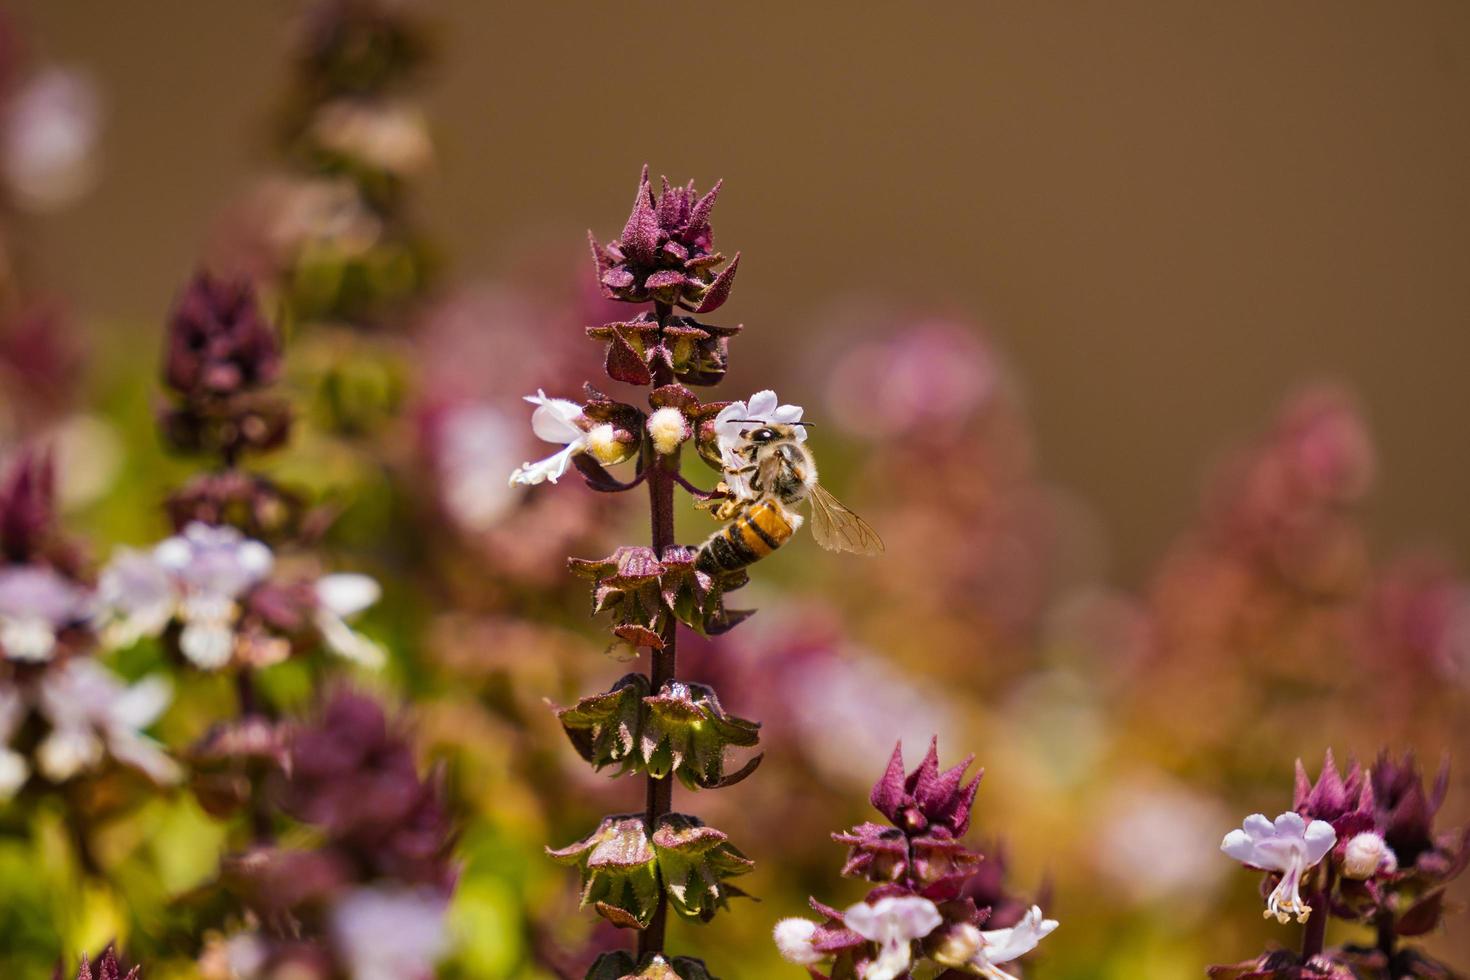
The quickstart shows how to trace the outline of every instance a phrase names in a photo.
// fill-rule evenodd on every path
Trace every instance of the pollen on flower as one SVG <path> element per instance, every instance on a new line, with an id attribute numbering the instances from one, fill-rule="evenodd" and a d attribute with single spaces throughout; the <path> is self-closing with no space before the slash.
<path id="1" fill-rule="evenodd" d="M 607 422 L 593 427 L 587 435 L 587 448 L 591 455 L 601 463 L 609 465 L 620 461 L 625 454 L 625 449 L 618 439 L 615 427 Z"/>
<path id="2" fill-rule="evenodd" d="M 661 455 L 669 455 L 676 451 L 680 444 L 690 436 L 690 430 L 683 414 L 679 409 L 672 407 L 665 407 L 657 410 L 649 417 L 647 428 L 657 453 Z"/>

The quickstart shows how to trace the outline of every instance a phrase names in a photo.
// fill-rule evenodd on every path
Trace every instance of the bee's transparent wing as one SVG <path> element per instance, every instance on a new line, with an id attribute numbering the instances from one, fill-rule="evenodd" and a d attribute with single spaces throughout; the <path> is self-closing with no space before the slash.
<path id="1" fill-rule="evenodd" d="M 812 534 L 817 543 L 827 550 L 865 555 L 878 555 L 886 549 L 877 532 L 864 520 L 841 503 L 821 486 L 812 486 L 809 496 L 812 512 Z"/>

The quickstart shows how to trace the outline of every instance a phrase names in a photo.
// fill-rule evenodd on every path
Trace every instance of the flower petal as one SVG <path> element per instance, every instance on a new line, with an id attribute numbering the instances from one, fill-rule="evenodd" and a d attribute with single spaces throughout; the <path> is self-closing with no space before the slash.
<path id="1" fill-rule="evenodd" d="M 549 398 L 539 389 L 536 396 L 526 396 L 525 400 L 538 406 L 532 416 L 532 429 L 537 437 L 547 442 L 567 444 L 581 437 L 583 431 L 574 423 L 583 415 L 582 406 L 565 399 Z"/>
<path id="2" fill-rule="evenodd" d="M 555 484 L 561 476 L 565 475 L 571 464 L 572 457 L 586 448 L 584 442 L 580 439 L 570 443 L 560 452 L 534 463 L 524 463 L 510 475 L 510 485 L 536 485 L 548 481 Z"/>
<path id="3" fill-rule="evenodd" d="M 1316 865 L 1335 845 L 1337 838 L 1336 832 L 1330 823 L 1319 820 L 1313 820 L 1305 829 L 1304 836 L 1306 843 L 1306 859 L 1308 866 Z"/>
<path id="4" fill-rule="evenodd" d="M 1247 817 L 1242 826 L 1245 832 L 1254 842 L 1274 836 L 1275 828 L 1271 821 L 1262 814 L 1256 813 Z"/>
<path id="5" fill-rule="evenodd" d="M 382 591 L 376 580 L 369 576 L 356 573 L 338 573 L 324 576 L 315 583 L 315 592 L 318 603 L 339 617 L 350 617 L 370 607 L 379 601 Z"/>
<path id="6" fill-rule="evenodd" d="M 1255 843 L 1243 829 L 1236 829 L 1228 833 L 1224 838 L 1221 845 L 1221 849 L 1225 854 L 1238 861 L 1245 864 L 1253 864 L 1255 860 Z"/>
<path id="7" fill-rule="evenodd" d="M 1286 837 L 1302 837 L 1307 825 L 1304 817 L 1294 811 L 1288 811 L 1279 815 L 1274 822 L 1274 828 L 1277 836 Z"/>

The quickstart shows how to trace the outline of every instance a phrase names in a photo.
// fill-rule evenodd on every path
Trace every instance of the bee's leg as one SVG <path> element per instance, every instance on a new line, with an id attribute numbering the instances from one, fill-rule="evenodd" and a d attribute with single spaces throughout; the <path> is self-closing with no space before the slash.
<path id="1" fill-rule="evenodd" d="M 728 471 L 730 474 L 737 475 L 742 475 L 756 471 L 759 468 L 757 464 L 752 463 L 752 464 L 732 470 Z"/>

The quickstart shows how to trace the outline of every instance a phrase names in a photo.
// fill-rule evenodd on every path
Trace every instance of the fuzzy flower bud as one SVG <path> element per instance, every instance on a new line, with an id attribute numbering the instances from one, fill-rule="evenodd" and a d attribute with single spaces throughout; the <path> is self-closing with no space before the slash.
<path id="1" fill-rule="evenodd" d="M 1372 877 L 1386 864 L 1390 863 L 1396 866 L 1396 861 L 1381 835 L 1373 832 L 1365 832 L 1356 835 L 1347 842 L 1343 859 L 1343 872 L 1346 877 L 1357 880 L 1365 880 Z"/>
<path id="2" fill-rule="evenodd" d="M 656 451 L 660 455 L 672 455 L 682 443 L 690 437 L 691 433 L 683 414 L 678 408 L 664 407 L 656 410 L 648 419 L 647 429 Z"/>
<path id="3" fill-rule="evenodd" d="M 813 941 L 817 928 L 817 923 L 807 919 L 795 917 L 779 920 L 773 931 L 774 941 L 782 957 L 793 964 L 800 965 L 812 965 L 821 961 L 827 955 L 814 948 Z"/>

